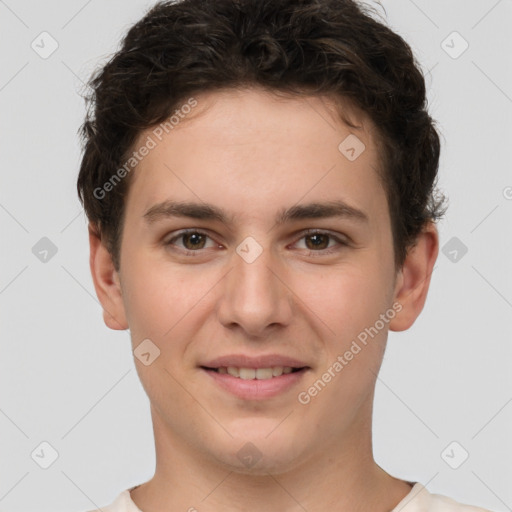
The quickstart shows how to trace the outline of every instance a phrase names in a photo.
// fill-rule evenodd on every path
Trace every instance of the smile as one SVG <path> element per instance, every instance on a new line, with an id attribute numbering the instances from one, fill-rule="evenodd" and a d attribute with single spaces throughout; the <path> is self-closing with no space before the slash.
<path id="1" fill-rule="evenodd" d="M 296 368 L 288 366 L 276 366 L 256 368 L 227 366 L 213 367 L 204 367 L 200 367 L 204 373 L 212 379 L 213 383 L 225 392 L 242 400 L 263 400 L 278 396 L 289 392 L 300 383 L 306 373 L 311 368 L 307 367 Z"/>
<path id="2" fill-rule="evenodd" d="M 264 368 L 254 368 L 234 367 L 230 366 L 226 367 L 212 368 L 211 370 L 215 371 L 220 374 L 228 374 L 234 377 L 246 380 L 250 380 L 254 379 L 261 380 L 265 380 L 279 377 L 284 374 L 289 374 L 300 370 L 300 368 L 294 368 L 287 366 L 279 366 Z"/>

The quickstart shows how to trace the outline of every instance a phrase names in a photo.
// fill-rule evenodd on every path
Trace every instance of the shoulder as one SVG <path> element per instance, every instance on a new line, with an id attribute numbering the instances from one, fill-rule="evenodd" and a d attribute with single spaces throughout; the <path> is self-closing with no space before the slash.
<path id="1" fill-rule="evenodd" d="M 449 497 L 437 494 L 431 494 L 430 497 L 431 504 L 428 510 L 434 512 L 492 512 L 488 510 L 483 508 L 482 508 L 466 504 L 460 503 Z"/>
<path id="2" fill-rule="evenodd" d="M 411 491 L 395 508 L 392 512 L 492 512 L 487 509 L 461 503 L 447 496 L 430 493 L 421 483 L 415 483 Z"/>
<path id="3" fill-rule="evenodd" d="M 102 506 L 101 508 L 85 511 L 88 512 L 142 512 L 136 506 L 134 502 L 131 500 L 130 491 L 132 489 L 127 489 L 120 493 L 112 503 L 106 506 Z"/>

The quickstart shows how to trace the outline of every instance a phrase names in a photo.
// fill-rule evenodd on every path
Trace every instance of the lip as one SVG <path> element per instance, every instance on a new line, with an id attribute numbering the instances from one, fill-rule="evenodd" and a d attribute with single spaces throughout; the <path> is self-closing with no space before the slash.
<path id="1" fill-rule="evenodd" d="M 266 368 L 278 366 L 288 366 L 294 368 L 300 368 L 309 367 L 306 363 L 290 357 L 282 355 L 272 354 L 263 355 L 255 357 L 242 354 L 229 355 L 221 356 L 209 361 L 200 363 L 199 366 L 209 368 L 229 367 L 248 368 Z"/>
<path id="2" fill-rule="evenodd" d="M 248 400 L 262 400 L 271 398 L 290 390 L 294 386 L 300 382 L 309 368 L 307 367 L 295 372 L 268 379 L 260 380 L 256 379 L 246 380 L 226 374 L 220 374 L 213 370 L 202 367 L 201 370 L 212 379 L 219 387 L 241 399 Z M 252 369 L 255 366 L 244 366 Z M 282 366 L 279 364 L 273 366 Z M 286 367 L 291 365 L 282 365 Z"/>
<path id="3" fill-rule="evenodd" d="M 306 372 L 311 369 L 305 362 L 285 355 L 273 354 L 268 354 L 256 356 L 250 356 L 246 354 L 232 354 L 218 357 L 208 361 L 200 363 L 200 369 L 207 375 L 222 389 L 243 400 L 262 400 L 271 398 L 287 391 L 302 380 Z M 211 368 L 230 367 L 242 368 L 267 368 L 280 366 L 302 369 L 295 372 L 262 380 L 254 379 L 246 380 L 227 374 L 219 374 Z"/>

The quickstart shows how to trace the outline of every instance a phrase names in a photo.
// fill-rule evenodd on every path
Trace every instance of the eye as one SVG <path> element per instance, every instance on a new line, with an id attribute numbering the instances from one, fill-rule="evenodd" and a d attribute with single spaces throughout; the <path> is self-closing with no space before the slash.
<path id="1" fill-rule="evenodd" d="M 206 241 L 207 239 L 211 239 L 208 234 L 200 230 L 194 229 L 188 229 L 180 232 L 165 242 L 165 246 L 178 246 L 179 249 L 184 250 L 188 255 L 192 252 L 198 252 L 198 250 L 205 249 Z M 181 248 L 175 242 L 181 240 L 182 244 Z M 218 246 L 218 244 L 214 243 L 212 239 L 212 247 Z"/>
<path id="2" fill-rule="evenodd" d="M 348 246 L 348 242 L 341 238 L 332 234 L 332 233 L 319 230 L 308 230 L 299 240 L 306 240 L 307 255 L 319 256 L 331 254 L 340 250 L 340 246 Z M 336 244 L 329 246 L 330 241 L 338 242 Z"/>
<path id="3" fill-rule="evenodd" d="M 164 245 L 183 253 L 187 256 L 195 256 L 200 254 L 201 250 L 215 247 L 222 248 L 218 243 L 214 242 L 206 232 L 198 229 L 187 229 L 179 232 L 171 238 L 164 242 Z M 304 231 L 296 244 L 305 239 L 305 248 L 307 256 L 323 256 L 332 254 L 349 245 L 347 241 L 329 232 L 315 229 Z M 207 240 L 210 240 L 210 247 L 207 246 Z"/>

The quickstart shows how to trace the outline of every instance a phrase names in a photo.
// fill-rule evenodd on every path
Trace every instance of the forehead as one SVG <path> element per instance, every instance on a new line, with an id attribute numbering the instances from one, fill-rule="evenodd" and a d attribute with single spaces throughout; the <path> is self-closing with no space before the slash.
<path id="1" fill-rule="evenodd" d="M 296 140 L 310 139 L 311 144 L 318 144 L 319 140 L 323 140 L 327 131 L 333 133 L 347 131 L 354 134 L 371 146 L 378 134 L 373 123 L 365 113 L 346 99 L 336 98 L 331 95 L 298 95 L 275 90 L 269 90 L 256 86 L 242 88 L 222 89 L 215 91 L 203 92 L 182 100 L 176 106 L 173 114 L 165 121 L 143 132 L 140 137 L 151 133 L 159 142 L 171 133 L 182 132 L 184 136 L 191 130 L 208 138 L 212 136 L 222 138 L 243 139 L 246 144 L 248 132 L 263 136 L 270 130 L 285 135 L 290 134 L 290 139 L 286 145 L 293 145 Z M 270 135 L 265 142 L 272 143 Z"/>
<path id="2" fill-rule="evenodd" d="M 269 204 L 277 202 L 282 206 L 298 202 L 304 195 L 325 197 L 330 193 L 333 201 L 344 195 L 362 203 L 368 202 L 368 194 L 373 195 L 378 204 L 378 194 L 384 195 L 378 173 L 380 162 L 375 128 L 369 119 L 354 107 L 328 96 L 298 96 L 282 95 L 256 88 L 224 90 L 197 94 L 181 103 L 188 108 L 176 108 L 171 119 L 141 133 L 135 149 L 151 140 L 152 148 L 136 167 L 126 202 L 141 212 L 157 202 L 173 197 L 226 203 L 248 214 L 252 206 L 267 208 Z M 357 127 L 349 126 L 343 122 L 339 113 Z"/>

